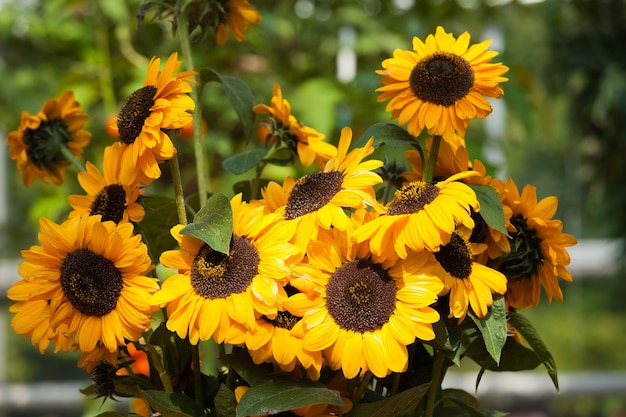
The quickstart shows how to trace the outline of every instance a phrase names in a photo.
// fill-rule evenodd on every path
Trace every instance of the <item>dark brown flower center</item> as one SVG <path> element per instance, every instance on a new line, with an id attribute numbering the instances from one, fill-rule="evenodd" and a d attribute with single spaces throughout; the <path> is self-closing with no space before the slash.
<path id="1" fill-rule="evenodd" d="M 304 215 L 318 210 L 326 205 L 341 189 L 343 181 L 343 176 L 341 172 L 335 171 L 329 172 L 316 172 L 305 176 L 299 179 L 295 184 L 289 196 L 285 211 L 285 218 L 291 220 Z"/>
<path id="2" fill-rule="evenodd" d="M 229 256 L 216 251 L 206 244 L 202 245 L 192 263 L 190 272 L 191 284 L 197 294 L 208 299 L 226 298 L 230 295 L 244 292 L 258 273 L 259 258 L 257 249 L 245 238 L 233 235 L 231 240 Z"/>
<path id="3" fill-rule="evenodd" d="M 396 283 L 380 265 L 365 261 L 354 261 L 343 265 L 332 274 L 326 286 L 326 308 L 337 324 L 343 329 L 359 332 L 370 332 L 381 328 L 387 323 L 395 308 L 396 296 Z"/>
<path id="4" fill-rule="evenodd" d="M 459 279 L 466 279 L 471 275 L 472 269 L 473 258 L 471 246 L 462 236 L 457 233 L 452 233 L 450 242 L 447 244 L 440 247 L 439 251 L 434 254 L 436 259 L 445 270 L 452 276 Z"/>
<path id="5" fill-rule="evenodd" d="M 270 319 L 266 316 L 262 316 L 263 319 L 274 326 L 277 327 L 289 330 L 291 330 L 301 318 L 292 314 L 287 311 L 279 311 L 274 319 Z"/>
<path id="6" fill-rule="evenodd" d="M 154 104 L 154 98 L 158 88 L 151 86 L 144 86 L 131 94 L 123 105 L 118 115 L 117 121 L 120 140 L 126 144 L 132 144 L 140 134 L 143 128 L 145 120 L 151 115 L 151 109 Z"/>
<path id="7" fill-rule="evenodd" d="M 542 239 L 537 234 L 537 230 L 533 228 L 529 228 L 523 215 L 519 214 L 511 217 L 511 224 L 516 228 L 515 232 L 510 233 L 511 238 L 510 242 L 511 252 L 502 255 L 502 260 L 496 268 L 510 280 L 515 280 L 524 278 L 531 280 L 537 276 L 545 258 L 542 247 Z"/>
<path id="8" fill-rule="evenodd" d="M 112 261 L 87 249 L 77 249 L 65 257 L 60 269 L 60 279 L 62 290 L 72 306 L 85 315 L 99 317 L 107 314 L 115 309 L 123 286 L 122 275 Z"/>
<path id="9" fill-rule="evenodd" d="M 448 107 L 454 105 L 456 101 L 466 96 L 474 84 L 474 73 L 470 63 L 462 57 L 453 53 L 443 52 L 436 52 L 417 63 L 410 74 L 409 81 L 410 86 L 415 96 L 425 102 Z"/>
<path id="10" fill-rule="evenodd" d="M 393 199 L 389 205 L 387 211 L 387 215 L 398 215 L 415 213 L 423 209 L 425 205 L 430 203 L 435 200 L 439 192 L 439 188 L 435 185 L 419 181 L 413 181 L 403 186 L 398 190 L 396 192 Z"/>
<path id="11" fill-rule="evenodd" d="M 102 188 L 95 197 L 90 209 L 90 215 L 102 215 L 101 221 L 107 221 L 109 220 L 118 223 L 123 219 L 124 212 L 126 205 L 126 193 L 123 186 L 116 184 L 111 184 Z"/>
<path id="12" fill-rule="evenodd" d="M 50 119 L 52 120 L 42 121 L 39 127 L 33 130 L 27 128 L 24 132 L 23 140 L 26 147 L 26 152 L 28 159 L 32 164 L 41 169 L 48 169 L 69 163 L 61 151 L 61 146 L 64 146 L 73 139 L 65 121 L 61 119 Z"/>

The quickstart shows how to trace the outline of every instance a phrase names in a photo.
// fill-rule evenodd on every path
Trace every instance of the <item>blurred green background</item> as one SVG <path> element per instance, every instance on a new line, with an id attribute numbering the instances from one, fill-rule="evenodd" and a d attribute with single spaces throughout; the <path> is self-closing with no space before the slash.
<path id="1" fill-rule="evenodd" d="M 410 49 L 412 36 L 423 38 L 439 25 L 456 36 L 467 30 L 472 36 L 472 43 L 494 38 L 491 48 L 500 52 L 498 60 L 510 67 L 504 98 L 495 103 L 493 116 L 473 122 L 466 137 L 471 159 L 482 159 L 495 175 L 512 177 L 521 189 L 526 182 L 537 186 L 539 198 L 555 194 L 559 199 L 557 218 L 564 220 L 565 230 L 581 240 L 622 238 L 626 232 L 626 165 L 623 161 L 626 150 L 626 5 L 623 0 L 519 1 L 505 0 L 301 0 L 293 1 L 251 1 L 262 13 L 263 22 L 246 32 L 247 42 L 238 43 L 231 37 L 225 46 L 217 47 L 211 34 L 193 46 L 196 68 L 211 67 L 220 73 L 238 76 L 248 84 L 257 103 L 269 103 L 273 82 L 278 82 L 298 119 L 337 140 L 339 128 L 350 124 L 356 137 L 373 123 L 390 120 L 383 103 L 375 102 L 380 78 L 375 72 L 395 48 Z M 90 118 L 87 127 L 94 135 L 84 157 L 99 166 L 103 148 L 112 142 L 104 125 L 129 93 L 141 86 L 150 57 L 164 58 L 179 49 L 169 21 L 145 21 L 140 29 L 136 22 L 141 0 L 2 0 L 0 4 L 0 137 L 17 128 L 22 110 L 37 113 L 44 101 L 72 89 Z M 626 285 L 623 279 L 622 252 L 617 251 L 607 273 L 576 277 L 573 284 L 562 285 L 566 302 L 542 305 L 527 311 L 555 356 L 560 371 L 626 371 L 626 317 Z M 35 244 L 40 216 L 62 221 L 68 213 L 67 194 L 82 193 L 71 167 L 67 171 L 67 181 L 60 188 L 36 182 L 26 190 L 4 149 L 5 193 L 2 211 L 0 255 L 5 262 L 19 258 L 19 251 Z M 1 317 L 5 360 L 0 377 L 0 384 L 48 380 L 86 380 L 85 374 L 76 367 L 77 354 L 42 355 L 27 341 L 13 334 L 9 325 L 8 300 L 3 292 Z M 202 93 L 203 118 L 209 127 L 205 140 L 213 158 L 210 162 L 213 189 L 228 192 L 234 178 L 221 177 L 220 160 L 243 147 L 242 131 L 219 86 L 211 85 Z M 626 403 L 618 397 L 579 397 L 580 407 L 557 399 L 543 406 L 550 415 L 618 415 L 626 412 Z M 181 141 L 178 145 L 183 168 L 191 169 L 194 161 L 190 144 Z M 190 179 L 187 192 L 194 191 L 194 180 Z"/>

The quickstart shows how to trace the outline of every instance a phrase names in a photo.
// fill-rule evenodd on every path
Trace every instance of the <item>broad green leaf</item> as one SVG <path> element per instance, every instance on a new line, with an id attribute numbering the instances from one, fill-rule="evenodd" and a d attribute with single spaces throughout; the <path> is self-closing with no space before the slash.
<path id="1" fill-rule="evenodd" d="M 548 348 L 540 337 L 535 328 L 529 320 L 518 312 L 509 312 L 509 322 L 521 335 L 528 343 L 546 369 L 558 392 L 559 389 L 558 380 L 558 374 L 555 361 Z"/>
<path id="2" fill-rule="evenodd" d="M 361 403 L 354 407 L 350 413 L 350 417 L 404 417 L 413 416 L 417 406 L 429 389 L 430 383 L 426 383 L 401 392 L 397 394 L 380 401 L 369 403 Z"/>
<path id="3" fill-rule="evenodd" d="M 505 222 L 503 208 L 496 189 L 489 185 L 479 184 L 468 184 L 469 187 L 473 189 L 476 194 L 480 207 L 479 213 L 488 226 L 508 236 L 508 232 L 505 227 Z"/>
<path id="4" fill-rule="evenodd" d="M 479 318 L 470 310 L 468 314 L 476 325 L 482 336 L 486 349 L 497 364 L 500 362 L 501 354 L 502 349 L 507 339 L 506 316 L 506 310 L 504 296 L 494 300 L 492 305 L 487 314 L 483 319 Z"/>
<path id="5" fill-rule="evenodd" d="M 325 404 L 343 406 L 343 401 L 337 391 L 328 389 L 322 383 L 303 379 L 296 379 L 280 375 L 271 375 L 259 384 L 253 385 L 242 397 L 237 408 L 237 417 L 256 415 L 276 414 L 280 412 L 287 411 L 314 404 Z"/>
<path id="6" fill-rule="evenodd" d="M 511 338 L 508 337 L 501 352 L 500 364 L 497 364 L 490 354 L 485 349 L 484 343 L 480 339 L 476 339 L 467 347 L 466 354 L 469 357 L 482 367 L 488 370 L 497 372 L 512 371 L 521 371 L 535 369 L 541 362 L 534 351 L 521 345 Z"/>
<path id="7" fill-rule="evenodd" d="M 460 365 L 461 353 L 459 348 L 462 334 L 462 328 L 457 324 L 457 320 L 448 320 L 447 318 L 443 318 L 433 324 L 433 329 L 435 333 L 435 339 L 427 343 L 443 353 L 458 366 Z"/>
<path id="8" fill-rule="evenodd" d="M 377 123 L 366 129 L 366 130 L 359 139 L 352 144 L 352 148 L 363 147 L 372 136 L 374 137 L 374 141 L 373 146 L 376 148 L 383 144 L 393 147 L 401 147 L 409 145 L 416 146 L 417 142 L 416 138 L 409 134 L 404 128 L 392 123 Z"/>
<path id="9" fill-rule="evenodd" d="M 241 174 L 252 168 L 258 163 L 263 160 L 267 153 L 267 149 L 263 148 L 258 148 L 233 155 L 222 162 L 224 169 L 233 174 Z"/>
<path id="10" fill-rule="evenodd" d="M 223 194 L 217 193 L 212 195 L 196 215 L 193 222 L 184 227 L 180 232 L 183 235 L 193 236 L 205 242 L 214 250 L 224 254 L 229 254 L 233 223 L 232 214 L 232 210 L 229 199 Z"/>
<path id="11" fill-rule="evenodd" d="M 253 362 L 247 351 L 240 351 L 224 356 L 221 360 L 224 365 L 233 368 L 249 385 L 253 386 L 262 383 L 270 372 L 272 368 L 270 364 L 262 364 L 258 365 Z"/>
<path id="12" fill-rule="evenodd" d="M 147 390 L 149 391 L 142 391 L 142 395 L 152 408 L 160 413 L 164 417 L 192 417 L 204 415 L 202 409 L 189 397 L 185 395 L 176 393 L 168 393 L 160 391 Z"/>
<path id="13" fill-rule="evenodd" d="M 214 399 L 215 410 L 218 417 L 236 417 L 237 402 L 233 391 L 228 388 L 224 384 L 220 384 L 218 391 Z"/>
<path id="14" fill-rule="evenodd" d="M 448 395 L 444 395 L 445 399 L 454 403 L 466 412 L 469 417 L 503 417 L 509 413 L 506 413 L 494 410 L 486 410 L 478 409 L 474 407 L 469 403 L 465 397 L 457 395 L 457 393 L 453 393 Z"/>
<path id="15" fill-rule="evenodd" d="M 174 199 L 157 196 L 142 196 L 140 202 L 144 209 L 145 215 L 142 221 L 136 225 L 137 232 L 141 234 L 144 242 L 148 247 L 149 253 L 153 262 L 157 265 L 160 255 L 165 251 L 175 248 L 177 244 L 176 240 L 171 236 L 170 229 L 179 222 Z"/>
<path id="16" fill-rule="evenodd" d="M 209 68 L 203 68 L 200 73 L 202 82 L 204 83 L 212 81 L 216 81 L 221 83 L 227 98 L 233 107 L 242 125 L 247 144 L 255 133 L 255 116 L 252 110 L 255 104 L 255 100 L 249 88 L 246 83 L 237 77 L 226 75 L 222 75 L 213 69 Z"/>

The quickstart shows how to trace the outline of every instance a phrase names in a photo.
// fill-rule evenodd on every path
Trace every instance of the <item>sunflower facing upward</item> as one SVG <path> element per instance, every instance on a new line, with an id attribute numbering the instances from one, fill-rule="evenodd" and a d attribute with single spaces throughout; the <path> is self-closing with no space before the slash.
<path id="1" fill-rule="evenodd" d="M 278 140 L 278 147 L 283 142 L 292 153 L 298 156 L 301 163 L 306 168 L 316 161 L 321 168 L 324 162 L 337 155 L 337 148 L 329 143 L 324 142 L 324 135 L 312 128 L 301 124 L 291 113 L 290 103 L 283 96 L 279 84 L 274 84 L 271 106 L 263 105 L 256 105 L 252 110 L 258 114 L 268 114 L 270 118 L 259 124 L 258 133 L 259 139 L 264 143 L 270 144 Z"/>
<path id="2" fill-rule="evenodd" d="M 31 337 L 34 343 L 45 344 L 52 334 L 59 332 L 74 336 L 74 342 L 82 352 L 90 352 L 102 345 L 108 352 L 117 352 L 118 347 L 139 339 L 150 326 L 150 316 L 155 309 L 149 306 L 147 301 L 158 288 L 157 280 L 144 275 L 152 268 L 146 245 L 141 242 L 141 236 L 133 234 L 133 227 L 131 223 L 116 224 L 110 221 L 100 222 L 100 216 L 80 216 L 68 220 L 60 225 L 44 218 L 40 222 L 41 231 L 39 235 L 41 246 L 34 246 L 21 253 L 25 261 L 21 263 L 18 270 L 23 279 L 15 283 L 8 291 L 8 298 L 17 302 L 10 307 L 10 311 L 16 313 L 11 322 L 16 333 Z"/>
<path id="3" fill-rule="evenodd" d="M 26 111 L 22 112 L 20 125 L 18 129 L 9 133 L 7 140 L 10 158 L 17 161 L 17 170 L 23 174 L 23 184 L 29 187 L 36 176 L 45 183 L 50 181 L 59 186 L 65 179 L 64 167 L 70 165 L 69 154 L 76 158 L 82 157 L 84 147 L 91 141 L 91 133 L 82 129 L 88 117 L 82 110 L 79 104 L 75 99 L 73 92 L 68 91 L 53 99 L 47 100 L 36 115 L 30 115 Z"/>
<path id="4" fill-rule="evenodd" d="M 438 25 L 435 35 L 429 35 L 424 43 L 417 37 L 413 37 L 413 51 L 396 49 L 392 57 L 381 62 L 384 69 L 375 71 L 382 76 L 383 86 L 376 89 L 380 94 L 377 99 L 380 103 L 389 100 L 386 108 L 401 125 L 407 124 L 408 132 L 417 137 L 425 127 L 429 134 L 442 136 L 446 140 L 455 140 L 455 133 L 463 137 L 470 120 L 474 118 L 484 118 L 493 110 L 486 97 L 499 98 L 503 93 L 500 83 L 508 80 L 501 76 L 509 70 L 503 64 L 490 62 L 498 53 L 487 50 L 490 40 L 469 46 L 470 36 L 466 31 L 457 39 Z"/>
<path id="5" fill-rule="evenodd" d="M 104 154 L 103 167 L 104 175 L 89 161 L 86 165 L 86 172 L 78 173 L 78 180 L 82 188 L 86 191 L 88 195 L 70 195 L 67 200 L 74 209 L 68 217 L 85 214 L 102 215 L 102 221 L 112 220 L 116 223 L 123 222 L 140 222 L 143 218 L 145 213 L 143 207 L 136 202 L 140 194 L 139 184 L 135 181 L 127 184 L 119 182 L 120 164 L 120 147 L 116 146 L 105 147 Z"/>
<path id="6" fill-rule="evenodd" d="M 160 58 L 151 58 L 146 78 L 142 87 L 131 94 L 120 109 L 116 122 L 110 127 L 113 131 L 117 130 L 121 148 L 121 164 L 120 181 L 129 185 L 135 178 L 147 185 L 160 176 L 159 162 L 171 159 L 176 154 L 176 150 L 170 138 L 162 129 L 179 129 L 192 122 L 192 112 L 196 105 L 188 94 L 191 90 L 192 77 L 197 73 L 193 71 L 184 71 L 174 75 L 182 63 L 177 60 L 177 53 L 172 53 L 168 59 L 162 71 L 160 71 Z"/>

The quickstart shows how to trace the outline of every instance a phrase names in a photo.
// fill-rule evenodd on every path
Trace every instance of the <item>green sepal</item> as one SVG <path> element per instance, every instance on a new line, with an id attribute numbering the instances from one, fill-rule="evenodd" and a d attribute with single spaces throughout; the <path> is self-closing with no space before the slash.
<path id="1" fill-rule="evenodd" d="M 194 237 L 200 239 L 216 251 L 228 255 L 230 251 L 230 243 L 232 235 L 233 221 L 232 209 L 228 198 L 223 193 L 217 193 L 212 195 L 196 215 L 193 221 L 180 230 L 180 234 Z"/>

